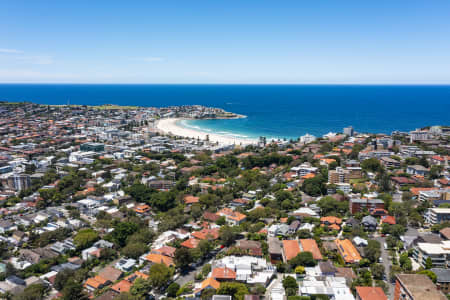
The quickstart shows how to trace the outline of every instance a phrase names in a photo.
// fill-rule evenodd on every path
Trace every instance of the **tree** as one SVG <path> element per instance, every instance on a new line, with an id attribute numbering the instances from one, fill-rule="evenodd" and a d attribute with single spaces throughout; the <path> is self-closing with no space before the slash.
<path id="1" fill-rule="evenodd" d="M 120 247 L 124 247 L 126 244 L 127 238 L 137 231 L 139 227 L 138 226 L 137 224 L 129 222 L 120 222 L 114 226 L 114 230 L 111 234 L 112 238 Z"/>
<path id="2" fill-rule="evenodd" d="M 301 239 L 308 239 L 312 237 L 311 232 L 307 229 L 302 229 L 297 232 L 297 236 Z"/>
<path id="3" fill-rule="evenodd" d="M 353 289 L 357 286 L 372 286 L 373 284 L 372 276 L 371 275 L 370 271 L 366 270 L 363 270 L 359 275 L 352 283 L 352 289 Z"/>
<path id="4" fill-rule="evenodd" d="M 266 287 L 265 289 L 264 285 L 260 284 L 256 284 L 251 288 L 250 292 L 253 294 L 260 295 L 264 295 L 266 291 Z"/>
<path id="5" fill-rule="evenodd" d="M 296 279 L 291 276 L 286 276 L 282 281 L 283 286 L 286 291 L 286 293 L 288 296 L 292 296 L 297 294 L 298 289 L 298 285 Z"/>
<path id="6" fill-rule="evenodd" d="M 202 271 L 202 275 L 206 277 L 209 273 L 210 271 L 211 273 L 212 266 L 211 268 L 211 264 L 207 263 L 208 264 L 203 265 L 202 269 L 201 273 Z"/>
<path id="7" fill-rule="evenodd" d="M 217 219 L 216 224 L 221 226 L 226 224 L 226 218 L 223 216 L 221 216 Z"/>
<path id="8" fill-rule="evenodd" d="M 71 279 L 74 275 L 75 272 L 73 270 L 66 268 L 57 273 L 57 274 L 55 278 L 54 285 L 53 285 L 56 290 L 61 291 L 65 286 L 69 279 Z"/>
<path id="9" fill-rule="evenodd" d="M 127 239 L 127 243 L 136 243 L 140 242 L 141 243 L 148 244 L 151 242 L 152 242 L 156 235 L 154 231 L 148 228 L 143 228 L 138 231 L 134 233 L 130 236 Z"/>
<path id="10" fill-rule="evenodd" d="M 304 181 L 302 185 L 302 190 L 306 193 L 311 196 L 318 196 L 325 193 L 326 191 L 325 182 L 327 181 L 320 175 L 318 175 L 313 178 L 309 178 L 305 180 Z"/>
<path id="11" fill-rule="evenodd" d="M 99 237 L 98 233 L 95 230 L 88 228 L 84 229 L 82 229 L 78 231 L 74 238 L 74 242 L 78 249 L 84 249 L 90 246 L 96 241 L 97 241 Z"/>
<path id="12" fill-rule="evenodd" d="M 400 238 L 400 236 L 404 234 L 406 230 L 405 226 L 398 224 L 394 224 L 396 225 L 392 225 L 390 231 L 391 235 L 392 235 L 398 239 Z"/>
<path id="13" fill-rule="evenodd" d="M 186 269 L 189 265 L 189 264 L 193 262 L 193 259 L 191 253 L 188 249 L 184 247 L 177 248 L 174 254 L 174 260 L 176 264 L 176 266 L 182 269 Z"/>
<path id="14" fill-rule="evenodd" d="M 433 265 L 432 261 L 430 257 L 428 257 L 425 262 L 425 269 L 429 270 L 430 269 L 434 266 Z"/>
<path id="15" fill-rule="evenodd" d="M 134 282 L 133 285 L 130 290 L 130 294 L 133 296 L 145 297 L 151 290 L 152 289 L 152 285 L 150 280 L 141 278 L 137 278 Z"/>
<path id="16" fill-rule="evenodd" d="M 89 300 L 89 299 L 88 295 L 84 292 L 83 287 L 80 283 L 76 282 L 73 280 L 69 280 L 66 284 L 62 291 L 62 300 Z"/>
<path id="17" fill-rule="evenodd" d="M 148 202 L 151 196 L 151 194 L 155 192 L 150 188 L 143 184 L 133 184 L 133 185 L 126 189 L 125 191 L 133 198 L 138 202 Z"/>
<path id="18" fill-rule="evenodd" d="M 381 255 L 381 246 L 379 242 L 375 240 L 370 240 L 369 239 L 368 244 L 364 249 L 364 253 L 365 257 L 371 261 L 373 263 L 377 262 L 379 259 Z"/>
<path id="19" fill-rule="evenodd" d="M 370 268 L 372 274 L 374 278 L 375 279 L 382 280 L 385 273 L 385 269 L 383 265 L 381 264 L 373 264 Z"/>
<path id="20" fill-rule="evenodd" d="M 164 191 L 160 192 L 154 193 L 151 196 L 150 204 L 154 207 L 163 212 L 167 211 L 172 208 L 175 207 L 176 201 L 176 192 L 172 191 Z"/>
<path id="21" fill-rule="evenodd" d="M 165 286 L 170 279 L 172 275 L 172 271 L 170 268 L 163 264 L 155 264 L 153 265 L 152 265 L 149 271 L 151 285 L 156 288 L 160 289 L 161 287 Z"/>
<path id="22" fill-rule="evenodd" d="M 122 249 L 121 253 L 127 257 L 136 259 L 140 257 L 143 254 L 148 251 L 148 247 L 146 244 L 139 242 L 135 242 L 137 243 L 130 243 Z"/>
<path id="23" fill-rule="evenodd" d="M 299 275 L 301 275 L 305 274 L 305 267 L 299 265 L 299 267 L 298 265 L 295 269 L 295 273 Z"/>
<path id="24" fill-rule="evenodd" d="M 440 177 L 440 173 L 442 172 L 443 168 L 443 166 L 436 165 L 432 165 L 434 166 L 431 166 L 429 175 L 430 177 L 430 179 L 436 179 Z"/>
<path id="25" fill-rule="evenodd" d="M 222 226 L 219 231 L 219 238 L 222 243 L 226 246 L 229 246 L 233 244 L 235 240 L 236 236 L 235 232 L 234 231 L 232 227 L 225 225 L 227 226 Z"/>
<path id="26" fill-rule="evenodd" d="M 217 290 L 217 294 L 222 295 L 229 295 L 233 297 L 233 299 L 239 300 L 243 300 L 245 295 L 249 292 L 247 287 L 245 284 L 236 282 L 222 282 L 219 289 Z"/>
<path id="27" fill-rule="evenodd" d="M 48 290 L 46 286 L 42 284 L 34 284 L 27 286 L 24 290 L 24 291 L 16 295 L 13 299 L 14 300 L 41 300 L 45 299 L 45 296 Z"/>
<path id="28" fill-rule="evenodd" d="M 332 215 L 336 216 L 345 214 L 348 210 L 349 204 L 348 206 L 348 201 L 339 201 L 330 196 L 328 196 L 321 198 L 318 202 L 318 206 L 320 207 L 322 216 L 327 216 Z"/>
<path id="29" fill-rule="evenodd" d="M 380 176 L 379 181 L 379 188 L 381 192 L 388 192 L 392 190 L 391 184 L 390 177 L 388 174 L 384 173 Z"/>
<path id="30" fill-rule="evenodd" d="M 393 236 L 391 235 L 386 238 L 386 243 L 389 249 L 390 248 L 396 248 L 398 240 Z"/>
<path id="31" fill-rule="evenodd" d="M 206 240 L 201 240 L 198 245 L 198 249 L 199 249 L 202 256 L 203 257 L 204 257 L 209 254 L 212 249 L 213 249 L 213 245 L 210 241 Z"/>
<path id="32" fill-rule="evenodd" d="M 432 283 L 436 283 L 437 279 L 437 275 L 433 272 L 430 270 L 421 270 L 423 271 L 419 271 L 418 274 L 422 274 L 427 276 L 434 282 Z"/>
<path id="33" fill-rule="evenodd" d="M 405 252 L 400 255 L 399 260 L 400 265 L 403 269 L 405 271 L 411 271 L 412 269 L 412 262 L 410 258 L 408 256 L 408 252 Z"/>
<path id="34" fill-rule="evenodd" d="M 389 276 L 391 281 L 395 281 L 396 277 L 397 274 L 402 273 L 403 273 L 403 269 L 400 266 L 396 265 L 392 265 L 391 267 Z"/>
<path id="35" fill-rule="evenodd" d="M 307 251 L 303 251 L 305 252 L 301 252 L 295 257 L 290 260 L 289 259 L 289 264 L 293 267 L 302 266 L 311 267 L 316 265 L 318 263 L 317 262 L 313 257 L 312 253 Z"/>
<path id="36" fill-rule="evenodd" d="M 361 164 L 361 168 L 366 171 L 377 172 L 381 170 L 382 168 L 382 166 L 379 160 L 375 158 L 371 158 L 364 160 Z"/>
<path id="37" fill-rule="evenodd" d="M 201 293 L 201 299 L 204 300 L 211 300 L 214 295 L 216 294 L 216 290 L 214 289 L 204 289 Z"/>
<path id="38" fill-rule="evenodd" d="M 177 293 L 180 288 L 180 285 L 175 282 L 171 283 L 168 287 L 166 291 L 167 291 L 167 296 L 170 297 L 175 297 Z"/>
<path id="39" fill-rule="evenodd" d="M 201 217 L 203 213 L 203 210 L 200 204 L 198 203 L 196 203 L 191 206 L 191 214 L 194 219 L 197 219 Z"/>

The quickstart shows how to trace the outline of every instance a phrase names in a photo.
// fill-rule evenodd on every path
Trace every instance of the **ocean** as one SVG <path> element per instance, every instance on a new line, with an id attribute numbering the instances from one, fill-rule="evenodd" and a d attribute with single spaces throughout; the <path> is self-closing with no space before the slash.
<path id="1" fill-rule="evenodd" d="M 254 138 L 265 136 L 269 138 L 296 138 L 307 133 L 318 136 L 331 132 L 342 132 L 343 127 L 353 126 L 357 132 L 390 133 L 395 130 L 407 131 L 422 127 L 436 125 L 450 125 L 450 86 L 412 85 L 237 85 L 132 85 L 110 84 L 0 84 L 0 101 L 30 101 L 43 104 L 74 104 L 97 105 L 107 104 L 149 106 L 159 107 L 163 106 L 196 104 L 216 107 L 247 116 L 247 118 L 231 120 L 191 120 L 182 122 L 183 126 L 226 135 Z"/>

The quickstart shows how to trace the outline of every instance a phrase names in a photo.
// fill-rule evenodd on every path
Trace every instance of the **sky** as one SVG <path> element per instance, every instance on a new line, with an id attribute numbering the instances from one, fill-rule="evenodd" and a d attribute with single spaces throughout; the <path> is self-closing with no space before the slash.
<path id="1" fill-rule="evenodd" d="M 42 1 L 0 0 L 0 82 L 51 83 L 231 83 L 254 84 L 276 83 L 285 84 L 355 83 L 368 84 L 450 84 L 450 0 L 419 1 L 414 0 L 342 1 L 266 1 L 262 0 L 218 1 L 169 1 L 91 1 Z"/>

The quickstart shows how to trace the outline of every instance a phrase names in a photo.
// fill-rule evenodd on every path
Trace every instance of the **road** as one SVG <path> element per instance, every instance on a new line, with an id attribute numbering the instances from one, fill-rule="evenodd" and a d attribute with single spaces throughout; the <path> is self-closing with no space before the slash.
<path id="1" fill-rule="evenodd" d="M 386 242 L 386 238 L 384 237 L 378 236 L 380 237 L 375 237 L 375 241 L 376 239 L 381 245 L 381 253 L 382 263 L 380 263 L 384 266 L 385 270 L 385 274 L 386 278 L 385 283 L 387 284 L 388 288 L 388 297 L 393 300 L 394 286 L 390 281 L 389 278 L 390 270 L 392 263 L 387 250 L 384 247 L 384 243 Z"/>

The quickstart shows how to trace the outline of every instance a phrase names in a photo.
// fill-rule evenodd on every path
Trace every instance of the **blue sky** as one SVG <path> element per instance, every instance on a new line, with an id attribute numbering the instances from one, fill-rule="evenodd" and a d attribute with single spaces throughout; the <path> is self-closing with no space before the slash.
<path id="1" fill-rule="evenodd" d="M 362 83 L 450 84 L 450 0 L 418 1 L 324 1 L 147 1 L 29 1 L 0 1 L 0 82 L 149 83 Z"/>

